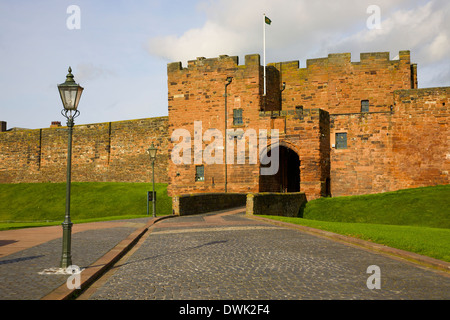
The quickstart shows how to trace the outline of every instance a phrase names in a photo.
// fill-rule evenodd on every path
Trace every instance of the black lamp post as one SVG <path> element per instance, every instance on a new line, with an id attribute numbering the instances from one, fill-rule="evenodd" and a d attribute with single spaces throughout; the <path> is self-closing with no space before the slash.
<path id="1" fill-rule="evenodd" d="M 156 196 L 155 191 L 155 182 L 154 169 L 154 165 L 156 158 L 156 154 L 158 150 L 154 145 L 152 141 L 152 144 L 148 151 L 152 165 L 152 180 L 153 186 L 152 197 L 152 201 L 153 217 L 156 217 L 156 205 L 155 201 Z"/>
<path id="2" fill-rule="evenodd" d="M 227 113 L 228 113 L 227 108 L 227 89 L 228 85 L 230 85 L 232 81 L 232 77 L 226 77 L 224 98 L 225 106 L 225 141 L 224 150 L 225 154 L 224 177 L 224 190 L 226 194 L 227 192 L 227 120 L 228 122 Z"/>
<path id="3" fill-rule="evenodd" d="M 67 77 L 64 83 L 58 85 L 58 88 L 64 108 L 60 113 L 67 119 L 68 135 L 68 146 L 67 169 L 66 199 L 65 218 L 63 224 L 63 247 L 60 268 L 66 268 L 72 264 L 71 251 L 71 239 L 72 223 L 70 219 L 70 203 L 71 181 L 71 165 L 72 143 L 72 132 L 74 124 L 74 120 L 80 113 L 77 109 L 81 95 L 84 89 L 82 87 L 75 83 L 71 68 L 69 66 Z"/>

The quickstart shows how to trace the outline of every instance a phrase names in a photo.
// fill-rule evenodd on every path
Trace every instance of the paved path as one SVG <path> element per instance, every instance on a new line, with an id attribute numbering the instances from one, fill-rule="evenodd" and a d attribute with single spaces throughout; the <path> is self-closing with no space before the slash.
<path id="1" fill-rule="evenodd" d="M 286 227 L 246 217 L 241 210 L 232 210 L 219 213 L 161 219 L 149 218 L 73 225 L 72 250 L 73 263 L 81 267 L 81 287 L 86 289 L 79 299 L 103 300 L 114 299 L 243 299 L 247 300 L 274 299 L 284 300 L 305 299 L 433 299 L 446 300 L 450 298 L 450 284 L 449 273 L 439 272 L 397 259 Z M 58 267 L 60 261 L 62 228 L 58 226 L 5 231 L 0 231 L 0 300 L 12 300 L 63 299 L 71 296 L 74 291 L 67 288 L 68 275 L 49 274 L 42 271 Z M 380 268 L 381 289 L 367 289 L 367 269 L 371 264 Z"/>
<path id="2" fill-rule="evenodd" d="M 33 228 L 14 230 L 0 231 L 0 300 L 35 300 L 40 299 L 67 282 L 68 275 L 42 273 L 46 270 L 59 267 L 62 249 L 62 226 L 57 226 Z M 86 268 L 90 266 L 138 229 L 146 225 L 152 218 L 78 224 L 73 224 L 72 243 L 72 263 L 82 268 Z"/>
<path id="3" fill-rule="evenodd" d="M 62 233 L 62 227 L 60 226 L 54 226 L 34 228 L 29 228 L 0 231 L 0 258 L 47 242 L 61 237 Z M 94 230 L 121 227 L 135 227 L 142 226 L 144 223 L 123 221 L 110 221 L 108 222 L 100 222 L 92 223 L 74 224 L 72 230 L 72 234 L 89 230 Z"/>
<path id="4" fill-rule="evenodd" d="M 178 299 L 224 299 L 267 300 L 316 299 L 450 299 L 450 279 L 447 273 L 439 272 L 384 255 L 291 229 L 248 218 L 241 213 L 226 212 L 218 215 L 202 215 L 178 217 L 161 221 L 153 226 L 121 261 L 83 294 L 78 299 Z M 367 272 L 368 266 L 376 265 L 380 272 L 381 289 L 368 289 L 367 279 L 375 274 Z"/>

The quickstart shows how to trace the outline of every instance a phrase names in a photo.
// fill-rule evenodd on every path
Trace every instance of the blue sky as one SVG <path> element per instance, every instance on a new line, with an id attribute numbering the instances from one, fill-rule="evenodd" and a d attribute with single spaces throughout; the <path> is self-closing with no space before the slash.
<path id="1" fill-rule="evenodd" d="M 68 67 L 72 67 L 75 80 L 85 88 L 79 107 L 81 114 L 75 124 L 96 123 L 167 115 L 167 62 L 182 61 L 183 65 L 197 57 L 215 57 L 222 54 L 237 55 L 243 64 L 245 54 L 262 53 L 262 14 L 266 13 L 273 22 L 266 28 L 267 62 L 299 60 L 301 67 L 305 67 L 306 59 L 324 57 L 330 53 L 351 52 L 353 61 L 358 61 L 360 52 L 389 51 L 392 59 L 402 50 L 411 50 L 412 62 L 418 64 L 419 87 L 450 86 L 450 2 L 443 0 L 369 0 L 234 0 L 162 1 L 50 0 L 31 1 L 23 0 L 0 0 L 0 120 L 7 121 L 8 127 L 45 128 L 53 121 L 60 121 L 65 125 L 65 119 L 59 114 L 62 107 L 56 85 L 64 82 Z M 66 11 L 71 4 L 80 7 L 80 29 L 68 29 L 66 22 L 72 15 Z M 380 29 L 371 29 L 366 24 L 371 14 L 366 11 L 371 4 L 380 7 Z"/>

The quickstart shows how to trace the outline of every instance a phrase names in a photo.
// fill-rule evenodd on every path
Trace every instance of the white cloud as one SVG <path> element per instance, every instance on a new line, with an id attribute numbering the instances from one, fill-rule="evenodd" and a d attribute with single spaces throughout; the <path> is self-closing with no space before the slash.
<path id="1" fill-rule="evenodd" d="M 233 30 L 229 30 L 224 26 L 222 26 L 212 21 L 207 21 L 203 27 L 189 30 L 179 37 L 172 35 L 155 38 L 150 41 L 149 49 L 152 53 L 166 59 L 176 61 L 181 60 L 185 61 L 194 59 L 201 56 L 217 56 L 221 54 L 227 54 L 227 52 L 236 52 L 245 44 L 238 35 Z"/>
<path id="2" fill-rule="evenodd" d="M 448 32 L 442 31 L 436 36 L 430 45 L 425 48 L 425 51 L 428 55 L 430 61 L 439 61 L 443 59 L 448 58 L 450 54 L 450 41 L 449 37 Z"/>
<path id="3" fill-rule="evenodd" d="M 421 66 L 426 67 L 444 61 L 450 54 L 450 20 L 446 19 L 450 14 L 450 2 L 443 0 L 426 1 L 420 0 L 413 1 L 399 0 L 393 1 L 383 0 L 377 1 L 381 14 L 381 29 L 368 29 L 366 23 L 370 15 L 366 9 L 374 2 L 370 0 L 344 0 L 338 1 L 318 0 L 314 1 L 302 0 L 281 0 L 277 1 L 261 0 L 220 0 L 201 3 L 197 8 L 206 14 L 206 22 L 200 27 L 188 30 L 180 35 L 168 35 L 150 39 L 148 49 L 151 54 L 164 59 L 168 62 L 192 60 L 199 56 L 214 57 L 223 54 L 243 56 L 247 54 L 258 53 L 262 54 L 262 14 L 266 13 L 272 20 L 272 25 L 266 27 L 266 40 L 267 62 L 274 62 L 290 60 L 303 60 L 325 56 L 329 53 L 351 52 L 354 61 L 359 59 L 359 53 L 363 52 L 390 51 L 392 59 L 401 50 L 411 50 L 412 60 Z"/>

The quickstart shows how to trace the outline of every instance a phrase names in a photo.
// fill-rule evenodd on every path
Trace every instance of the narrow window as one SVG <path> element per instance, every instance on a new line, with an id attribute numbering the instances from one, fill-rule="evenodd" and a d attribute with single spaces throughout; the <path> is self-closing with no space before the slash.
<path id="1" fill-rule="evenodd" d="M 361 103 L 361 112 L 369 112 L 369 100 L 362 100 Z"/>
<path id="2" fill-rule="evenodd" d="M 204 166 L 202 165 L 198 165 L 197 167 L 196 165 L 195 181 L 204 181 Z"/>
<path id="3" fill-rule="evenodd" d="M 242 115 L 242 109 L 234 109 L 233 112 L 233 125 L 239 125 L 243 124 Z"/>
<path id="4" fill-rule="evenodd" d="M 302 116 L 303 114 L 303 106 L 297 106 L 296 105 L 295 110 L 297 116 Z"/>
<path id="5" fill-rule="evenodd" d="M 336 143 L 335 145 L 336 149 L 346 149 L 347 147 L 347 133 L 336 133 Z"/>

